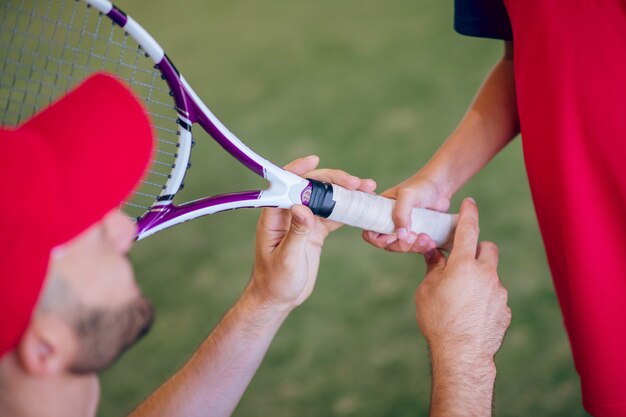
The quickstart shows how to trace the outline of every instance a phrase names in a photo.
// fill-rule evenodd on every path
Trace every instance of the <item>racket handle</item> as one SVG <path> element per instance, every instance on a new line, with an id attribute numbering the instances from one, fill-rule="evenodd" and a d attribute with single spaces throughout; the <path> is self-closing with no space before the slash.
<path id="1" fill-rule="evenodd" d="M 395 204 L 395 200 L 359 191 L 351 191 L 334 184 L 325 184 L 314 180 L 310 180 L 312 184 L 311 196 L 309 207 L 316 214 L 338 222 L 363 229 L 380 233 L 391 234 L 395 232 L 395 226 L 392 219 L 392 214 Z M 451 249 L 458 216 L 422 208 L 414 208 L 411 215 L 412 224 L 410 229 L 415 233 L 427 233 L 439 248 Z"/>

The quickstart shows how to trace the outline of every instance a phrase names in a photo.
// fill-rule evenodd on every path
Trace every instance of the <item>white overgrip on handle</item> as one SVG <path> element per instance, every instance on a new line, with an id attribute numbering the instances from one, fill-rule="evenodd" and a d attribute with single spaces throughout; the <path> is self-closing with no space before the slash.
<path id="1" fill-rule="evenodd" d="M 335 205 L 328 219 L 359 228 L 380 233 L 391 234 L 396 230 L 392 218 L 392 212 L 395 205 L 395 200 L 359 191 L 350 191 L 340 186 L 333 184 L 333 198 Z M 428 234 L 438 247 L 447 249 L 451 247 L 458 216 L 421 208 L 414 208 L 411 215 L 412 223 L 411 230 L 416 233 L 423 233 Z"/>

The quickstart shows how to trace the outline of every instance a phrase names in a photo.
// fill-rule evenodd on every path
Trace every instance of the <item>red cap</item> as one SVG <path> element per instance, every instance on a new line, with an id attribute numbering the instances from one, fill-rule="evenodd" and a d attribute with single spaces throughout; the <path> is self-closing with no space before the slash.
<path id="1" fill-rule="evenodd" d="M 52 248 L 69 241 L 98 221 L 127 197 L 142 176 L 149 162 L 153 144 L 152 130 L 145 110 L 129 89 L 110 75 L 97 74 L 90 77 L 74 90 L 15 129 L 0 128 L 0 158 L 4 172 L 2 200 L 0 208 L 0 357 L 16 346 L 28 324 L 43 284 Z"/>

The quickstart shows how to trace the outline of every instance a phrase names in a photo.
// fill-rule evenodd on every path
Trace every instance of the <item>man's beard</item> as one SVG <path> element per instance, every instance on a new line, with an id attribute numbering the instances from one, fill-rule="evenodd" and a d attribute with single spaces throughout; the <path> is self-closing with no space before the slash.
<path id="1" fill-rule="evenodd" d="M 77 314 L 74 326 L 78 339 L 79 347 L 76 357 L 70 367 L 70 371 L 81 374 L 100 372 L 113 364 L 122 353 L 148 332 L 153 322 L 154 315 L 152 306 L 148 300 L 141 296 L 128 304 L 116 310 L 94 309 L 84 310 Z"/>

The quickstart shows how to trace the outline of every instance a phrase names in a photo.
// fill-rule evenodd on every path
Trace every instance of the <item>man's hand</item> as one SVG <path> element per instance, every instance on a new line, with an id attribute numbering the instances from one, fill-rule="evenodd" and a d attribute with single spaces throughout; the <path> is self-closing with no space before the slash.
<path id="1" fill-rule="evenodd" d="M 492 242 L 478 242 L 478 215 L 475 203 L 468 198 L 463 203 L 455 236 L 455 245 L 447 261 L 441 252 L 436 250 L 426 254 L 427 274 L 416 294 L 417 317 L 420 328 L 431 346 L 451 348 L 458 345 L 463 352 L 471 349 L 476 355 L 487 358 L 493 357 L 501 345 L 504 334 L 510 322 L 511 313 L 507 305 L 507 292 L 500 282 L 497 271 L 498 259 L 498 249 Z"/>
<path id="2" fill-rule="evenodd" d="M 416 234 L 411 231 L 411 213 L 415 206 L 445 212 L 450 208 L 450 196 L 444 192 L 443 187 L 433 180 L 419 173 L 414 176 L 395 186 L 381 194 L 382 196 L 395 199 L 396 203 L 392 215 L 396 230 L 395 234 L 384 234 L 368 231 L 363 231 L 363 239 L 376 247 L 395 252 L 403 252 L 426 253 L 436 248 L 435 244 L 427 234 Z"/>
<path id="3" fill-rule="evenodd" d="M 245 291 L 191 358 L 183 367 L 135 410 L 132 417 L 149 416 L 178 417 L 208 415 L 219 417 L 231 415 L 260 364 L 274 336 L 291 310 L 305 300 L 312 291 L 318 270 L 321 248 L 327 235 L 332 231 L 339 228 L 340 224 L 314 217 L 308 207 L 296 206 L 290 210 L 278 209 L 263 209 L 257 228 L 256 256 L 252 279 Z M 373 192 L 377 185 L 371 180 L 361 180 L 342 171 L 325 169 L 315 170 L 319 162 L 319 157 L 313 156 L 291 162 L 284 168 L 296 174 L 340 185 L 347 189 Z"/>
<path id="4" fill-rule="evenodd" d="M 283 307 L 289 310 L 301 304 L 312 292 L 316 279 L 322 245 L 328 234 L 340 227 L 338 223 L 315 217 L 307 207 L 299 205 L 293 207 L 290 211 L 281 209 L 263 209 L 257 228 L 256 253 L 252 279 L 248 290 L 263 301 Z M 302 176 L 339 185 L 349 190 L 357 190 L 372 193 L 377 185 L 372 179 L 363 180 L 339 170 L 324 169 L 314 170 L 320 161 L 316 155 L 290 162 L 284 169 Z"/>
<path id="5" fill-rule="evenodd" d="M 425 255 L 427 264 L 427 275 L 416 292 L 417 322 L 429 345 L 433 368 L 433 384 L 431 416 L 490 415 L 495 371 L 494 356 L 500 347 L 511 319 L 511 311 L 507 304 L 507 291 L 502 285 L 497 274 L 498 248 L 491 242 L 478 243 L 479 230 L 477 208 L 472 199 L 466 199 L 462 205 L 453 249 L 447 261 L 441 252 L 434 250 Z"/>

